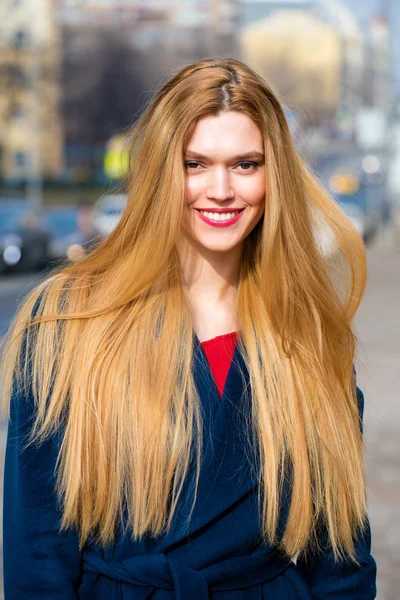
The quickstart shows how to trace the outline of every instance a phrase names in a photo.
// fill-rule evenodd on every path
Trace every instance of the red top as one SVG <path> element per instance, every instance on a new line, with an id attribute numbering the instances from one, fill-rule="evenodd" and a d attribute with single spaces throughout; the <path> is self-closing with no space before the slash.
<path id="1" fill-rule="evenodd" d="M 209 340 L 206 340 L 201 343 L 209 363 L 220 397 L 222 397 L 226 380 L 232 361 L 237 341 L 237 332 L 236 331 L 218 336 Z"/>

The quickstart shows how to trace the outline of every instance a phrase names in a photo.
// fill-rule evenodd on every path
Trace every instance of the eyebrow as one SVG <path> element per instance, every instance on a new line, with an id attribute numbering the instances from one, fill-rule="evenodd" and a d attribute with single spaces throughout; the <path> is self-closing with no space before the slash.
<path id="1" fill-rule="evenodd" d="M 258 151 L 254 150 L 244 153 L 240 154 L 233 157 L 231 158 L 234 160 L 242 160 L 252 158 L 260 158 L 264 159 L 264 154 Z M 209 157 L 200 153 L 189 150 L 186 150 L 186 156 L 194 158 L 203 159 L 209 159 Z"/>

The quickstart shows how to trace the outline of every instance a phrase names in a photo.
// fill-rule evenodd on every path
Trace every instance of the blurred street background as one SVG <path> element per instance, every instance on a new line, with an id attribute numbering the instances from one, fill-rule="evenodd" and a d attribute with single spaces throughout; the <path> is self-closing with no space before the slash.
<path id="1" fill-rule="evenodd" d="M 370 280 L 356 322 L 360 343 L 357 365 L 358 382 L 365 394 L 365 433 L 369 507 L 374 555 L 378 564 L 378 600 L 398 600 L 400 596 L 400 349 L 400 43 L 400 3 L 396 0 L 95 0 L 0 0 L 0 338 L 4 335 L 23 296 L 56 266 L 76 259 L 106 237 L 117 224 L 126 203 L 124 180 L 128 167 L 128 131 L 158 87 L 178 69 L 192 60 L 214 56 L 232 56 L 247 63 L 268 81 L 282 100 L 294 142 L 299 152 L 357 228 L 367 247 Z M 0 467 L 2 471 L 7 425 L 0 421 Z M 323 251 L 334 254 L 335 242 L 327 233 Z"/>

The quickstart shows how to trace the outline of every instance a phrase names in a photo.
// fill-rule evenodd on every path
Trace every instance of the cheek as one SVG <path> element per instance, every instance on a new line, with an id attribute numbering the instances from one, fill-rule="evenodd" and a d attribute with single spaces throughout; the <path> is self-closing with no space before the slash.
<path id="1" fill-rule="evenodd" d="M 265 201 L 266 187 L 265 178 L 260 178 L 249 181 L 242 186 L 241 193 L 243 199 L 251 206 L 255 208 L 259 208 L 264 207 Z"/>
<path id="2" fill-rule="evenodd" d="M 200 180 L 202 178 L 198 177 L 199 178 L 188 178 L 185 183 L 185 200 L 186 204 L 190 204 L 195 201 L 198 194 L 201 193 L 202 188 Z"/>

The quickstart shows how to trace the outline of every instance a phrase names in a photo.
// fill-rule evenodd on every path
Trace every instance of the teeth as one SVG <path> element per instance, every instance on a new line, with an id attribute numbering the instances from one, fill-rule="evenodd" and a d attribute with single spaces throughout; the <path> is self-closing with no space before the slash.
<path id="1" fill-rule="evenodd" d="M 225 221 L 231 219 L 238 214 L 239 211 L 237 211 L 226 213 L 217 213 L 206 211 L 198 211 L 200 212 L 208 218 L 212 220 L 219 221 Z"/>

